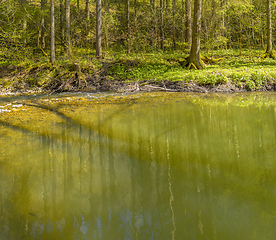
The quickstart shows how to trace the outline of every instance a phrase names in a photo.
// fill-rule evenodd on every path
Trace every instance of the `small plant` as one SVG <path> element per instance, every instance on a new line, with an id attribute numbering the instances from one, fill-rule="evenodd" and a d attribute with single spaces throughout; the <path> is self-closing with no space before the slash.
<path id="1" fill-rule="evenodd" d="M 254 81 L 250 80 L 248 81 L 247 81 L 246 85 L 247 89 L 251 90 L 251 91 L 255 89 L 256 86 Z"/>
<path id="2" fill-rule="evenodd" d="M 259 89 L 261 85 L 265 84 L 269 79 L 268 75 L 267 75 L 262 72 L 254 72 L 253 74 L 252 72 L 251 78 L 253 82 L 254 80 L 256 87 L 256 89 Z"/>
<path id="3" fill-rule="evenodd" d="M 245 73 L 239 72 L 232 72 L 229 76 L 232 81 L 235 82 L 246 82 L 250 79 L 250 75 Z"/>
<path id="4" fill-rule="evenodd" d="M 228 82 L 228 78 L 224 75 L 219 72 L 214 72 L 210 74 L 209 74 L 204 78 L 200 81 L 202 85 L 208 85 L 215 86 L 217 84 L 226 83 Z"/>

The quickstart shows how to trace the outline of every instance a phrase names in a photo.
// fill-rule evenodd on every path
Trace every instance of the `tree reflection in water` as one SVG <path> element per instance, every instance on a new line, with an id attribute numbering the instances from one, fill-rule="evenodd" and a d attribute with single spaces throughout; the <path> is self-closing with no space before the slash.
<path id="1" fill-rule="evenodd" d="M 146 95 L 106 96 L 102 98 L 94 98 L 79 96 L 65 96 L 53 98 L 20 99 L 21 107 L 12 109 L 13 103 L 3 103 L 3 108 L 12 111 L 0 115 L 0 154 L 0 185 L 1 189 L 0 202 L 0 239 L 184 239 L 259 239 L 268 239 L 275 234 L 275 175 L 275 95 L 253 95 L 243 96 L 242 102 L 237 96 L 213 96 L 174 94 L 162 94 Z"/>

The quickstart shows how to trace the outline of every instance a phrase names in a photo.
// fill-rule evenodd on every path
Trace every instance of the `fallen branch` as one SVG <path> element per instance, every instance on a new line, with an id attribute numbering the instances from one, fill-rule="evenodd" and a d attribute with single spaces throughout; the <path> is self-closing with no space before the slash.
<path id="1" fill-rule="evenodd" d="M 171 92 L 177 92 L 177 90 L 173 89 L 163 88 L 165 87 L 154 86 L 148 85 L 144 85 L 144 87 L 152 88 L 166 91 Z"/>

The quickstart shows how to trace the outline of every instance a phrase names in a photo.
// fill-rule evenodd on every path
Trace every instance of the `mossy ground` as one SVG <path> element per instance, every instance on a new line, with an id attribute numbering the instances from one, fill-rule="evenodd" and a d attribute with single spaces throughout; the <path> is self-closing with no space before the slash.
<path id="1" fill-rule="evenodd" d="M 23 91 L 27 89 L 43 89 L 47 91 L 60 91 L 91 90 L 91 86 L 96 84 L 101 85 L 103 91 L 105 84 L 111 84 L 114 82 L 120 82 L 125 84 L 133 82 L 154 82 L 156 83 L 165 81 L 182 83 L 183 85 L 191 83 L 203 87 L 214 87 L 223 84 L 229 84 L 241 90 L 250 91 L 261 89 L 267 85 L 274 86 L 276 83 L 276 61 L 268 58 L 262 58 L 262 50 L 243 51 L 241 54 L 237 51 L 230 50 L 212 51 L 212 57 L 223 59 L 210 65 L 206 65 L 203 70 L 189 70 L 182 67 L 184 61 L 187 56 L 183 51 L 148 53 L 136 53 L 130 54 L 105 52 L 104 58 L 100 60 L 95 58 L 92 53 L 88 53 L 78 50 L 72 60 L 61 59 L 57 59 L 54 65 L 51 65 L 48 60 L 43 58 L 17 62 L 0 61 L 0 87 L 3 89 L 10 89 Z M 211 57 L 211 53 L 207 54 L 203 50 L 201 55 Z M 270 90 L 276 90 L 272 86 Z M 95 91 L 100 88 L 95 87 Z"/>

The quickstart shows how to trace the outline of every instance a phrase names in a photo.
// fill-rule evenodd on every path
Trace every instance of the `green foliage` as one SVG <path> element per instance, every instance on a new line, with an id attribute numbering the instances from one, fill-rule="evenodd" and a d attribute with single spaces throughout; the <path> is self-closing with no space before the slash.
<path id="1" fill-rule="evenodd" d="M 261 85 L 266 84 L 266 82 L 267 82 L 269 78 L 268 79 L 268 75 L 263 72 L 253 72 L 251 76 L 252 81 L 255 83 L 256 89 L 259 89 Z"/>
<path id="2" fill-rule="evenodd" d="M 228 78 L 224 75 L 219 72 L 213 72 L 209 74 L 208 74 L 203 78 L 199 80 L 200 85 L 208 85 L 215 86 L 217 84 L 226 83 L 228 82 Z"/>
<path id="3" fill-rule="evenodd" d="M 246 87 L 250 90 L 254 90 L 256 86 L 254 81 L 250 80 L 248 82 L 247 80 Z"/>
<path id="4" fill-rule="evenodd" d="M 166 80 L 175 81 L 182 81 L 185 83 L 193 82 L 199 85 L 214 86 L 221 84 L 233 83 L 238 87 L 251 90 L 257 90 L 269 82 L 276 81 L 275 61 L 270 59 L 263 60 L 256 54 L 262 51 L 244 51 L 243 56 L 237 58 L 237 52 L 233 51 L 221 51 L 223 50 L 214 51 L 214 56 L 218 58 L 225 55 L 224 59 L 211 65 L 207 65 L 206 68 L 200 71 L 184 69 L 181 64 L 187 56 L 180 51 L 132 54 L 106 52 L 106 58 L 101 60 L 91 57 L 94 51 L 88 52 L 81 48 L 74 51 L 73 60 L 63 59 L 58 59 L 53 67 L 45 58 L 41 58 L 39 62 L 30 59 L 20 62 L 14 62 L 17 70 L 12 73 L 19 77 L 15 82 L 25 82 L 27 86 L 42 86 L 55 79 L 63 79 L 70 78 L 72 74 L 72 70 L 70 66 L 79 65 L 82 77 L 87 76 L 108 76 L 109 79 L 119 79 L 130 82 L 133 81 L 153 80 L 158 81 Z M 12 85 L 10 80 L 6 79 L 2 81 L 2 86 Z M 9 68 L 4 60 L 0 66 L 5 69 Z M 206 54 L 203 50 L 202 55 Z"/>

